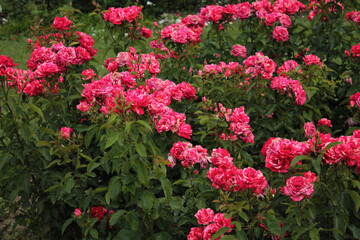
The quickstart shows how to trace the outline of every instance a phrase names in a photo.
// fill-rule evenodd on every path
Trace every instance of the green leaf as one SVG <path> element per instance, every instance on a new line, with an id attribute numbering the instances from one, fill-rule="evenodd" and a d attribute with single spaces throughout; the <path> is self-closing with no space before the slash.
<path id="1" fill-rule="evenodd" d="M 240 240 L 238 238 L 232 235 L 226 235 L 222 237 L 221 240 Z"/>
<path id="2" fill-rule="evenodd" d="M 116 179 L 116 180 L 112 182 L 109 186 L 109 191 L 108 189 L 110 199 L 114 200 L 117 197 L 121 190 L 121 183 L 119 178 Z"/>
<path id="3" fill-rule="evenodd" d="M 119 133 L 115 132 L 114 132 L 109 136 L 107 136 L 107 138 L 105 148 L 106 149 L 114 144 L 115 144 L 115 143 L 118 139 Z"/>
<path id="4" fill-rule="evenodd" d="M 38 141 L 36 145 L 38 147 L 42 147 L 46 146 L 47 147 L 51 147 L 51 144 L 47 141 Z"/>
<path id="5" fill-rule="evenodd" d="M 265 225 L 271 233 L 281 236 L 282 234 L 281 230 L 280 223 L 275 217 L 274 215 L 268 214 L 264 214 L 265 219 L 263 220 Z"/>
<path id="6" fill-rule="evenodd" d="M 0 158 L 0 172 L 1 170 L 2 169 L 4 165 L 8 163 L 8 160 L 10 160 L 12 156 L 11 154 L 7 153 L 3 153 L 1 157 Z"/>
<path id="7" fill-rule="evenodd" d="M 99 187 L 95 189 L 92 193 L 92 194 L 96 194 L 104 192 L 108 190 L 108 187 Z"/>
<path id="8" fill-rule="evenodd" d="M 34 111 L 40 115 L 40 116 L 43 120 L 44 121 L 45 121 L 43 113 L 41 109 L 35 105 L 31 103 L 28 103 L 27 106 L 29 107 Z"/>
<path id="9" fill-rule="evenodd" d="M 211 240 L 214 240 L 218 238 L 222 235 L 224 234 L 229 230 L 231 229 L 228 227 L 223 227 L 221 228 L 212 236 Z"/>
<path id="10" fill-rule="evenodd" d="M 87 167 L 87 173 L 90 173 L 95 169 L 101 165 L 101 163 L 97 163 L 94 161 L 92 161 L 92 163 L 91 161 Z"/>
<path id="11" fill-rule="evenodd" d="M 328 144 L 323 151 L 324 152 L 326 152 L 326 150 L 330 149 L 330 148 L 343 143 L 344 142 L 333 142 L 329 144 Z"/>
<path id="12" fill-rule="evenodd" d="M 153 207 L 154 201 L 155 196 L 154 195 L 151 191 L 147 190 L 143 191 L 140 198 L 141 204 L 141 208 L 146 212 L 150 212 L 151 208 Z"/>
<path id="13" fill-rule="evenodd" d="M 138 120 L 137 122 L 136 120 L 136 123 L 140 124 L 147 128 L 148 129 L 152 132 L 153 131 L 150 125 L 146 122 L 142 120 Z"/>
<path id="14" fill-rule="evenodd" d="M 146 165 L 142 160 L 134 162 L 136 163 L 135 167 L 136 166 L 137 177 L 140 182 L 145 185 L 147 185 L 149 181 L 149 170 L 147 165 Z"/>
<path id="15" fill-rule="evenodd" d="M 291 164 L 290 167 L 293 168 L 299 161 L 304 160 L 312 160 L 312 158 L 306 155 L 301 155 L 294 157 L 292 161 L 291 160 Z"/>
<path id="16" fill-rule="evenodd" d="M 92 129 L 86 133 L 86 134 L 84 138 L 84 143 L 87 148 L 89 146 L 91 141 L 93 137 L 97 131 L 98 129 L 96 128 L 94 128 Z"/>
<path id="17" fill-rule="evenodd" d="M 360 229 L 354 226 L 355 225 L 350 225 L 349 228 L 353 234 L 354 239 L 360 239 Z"/>
<path id="18" fill-rule="evenodd" d="M 249 218 L 245 212 L 241 211 L 238 212 L 238 213 L 242 219 L 244 219 L 247 223 L 249 220 Z"/>
<path id="19" fill-rule="evenodd" d="M 90 230 L 90 234 L 93 238 L 98 239 L 98 231 L 97 230 L 93 228 L 93 229 Z"/>
<path id="20" fill-rule="evenodd" d="M 66 220 L 62 226 L 62 233 L 63 235 L 65 231 L 69 224 L 72 223 L 73 219 L 71 218 L 70 218 Z"/>
<path id="21" fill-rule="evenodd" d="M 73 178 L 68 178 L 65 182 L 65 191 L 68 193 L 70 193 L 75 184 L 75 182 Z"/>
<path id="22" fill-rule="evenodd" d="M 136 143 L 135 147 L 136 151 L 140 156 L 145 158 L 146 157 L 147 157 L 146 149 L 144 145 L 145 144 L 140 143 Z"/>
<path id="23" fill-rule="evenodd" d="M 109 225 L 112 226 L 116 224 L 119 220 L 121 216 L 122 216 L 127 212 L 124 210 L 119 210 L 114 213 L 112 213 L 109 221 Z"/>
<path id="24" fill-rule="evenodd" d="M 352 190 L 348 192 L 350 193 L 349 194 L 351 197 L 355 206 L 355 211 L 358 212 L 360 205 L 360 197 L 359 193 L 356 192 Z"/>
<path id="25" fill-rule="evenodd" d="M 321 163 L 323 155 L 324 154 L 320 154 L 316 159 L 312 161 L 312 164 L 314 168 L 318 175 L 320 175 L 321 171 Z"/>
<path id="26" fill-rule="evenodd" d="M 160 177 L 160 179 L 159 179 L 161 183 L 164 193 L 165 197 L 168 203 L 169 201 L 170 203 L 172 196 L 172 185 L 170 181 L 165 177 Z"/>
<path id="27" fill-rule="evenodd" d="M 130 133 L 131 127 L 131 126 L 133 122 L 129 121 L 128 120 L 125 124 L 125 131 L 128 135 Z"/>
<path id="28" fill-rule="evenodd" d="M 241 231 L 242 227 L 242 226 L 241 222 L 235 221 L 233 221 L 232 224 L 234 224 L 237 230 L 240 231 Z"/>
<path id="29" fill-rule="evenodd" d="M 107 123 L 103 124 L 100 128 L 101 129 L 106 128 L 110 126 L 116 121 L 117 115 L 116 114 L 112 115 L 108 120 Z"/>
<path id="30" fill-rule="evenodd" d="M 56 185 L 52 186 L 45 190 L 44 192 L 48 192 L 56 189 L 62 187 L 61 185 Z"/>
<path id="31" fill-rule="evenodd" d="M 360 191 L 360 182 L 356 180 L 352 179 L 351 180 L 351 181 L 353 185 L 354 189 L 356 186 Z"/>
<path id="32" fill-rule="evenodd" d="M 311 240 L 320 240 L 319 232 L 317 228 L 314 228 L 309 231 L 309 235 Z"/>

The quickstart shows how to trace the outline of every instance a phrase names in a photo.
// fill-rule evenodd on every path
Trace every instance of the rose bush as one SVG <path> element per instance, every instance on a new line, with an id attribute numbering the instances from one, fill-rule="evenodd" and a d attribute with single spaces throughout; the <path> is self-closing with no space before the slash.
<path id="1" fill-rule="evenodd" d="M 74 16 L 56 17 L 52 25 L 30 41 L 32 52 L 26 70 L 17 68 L 9 56 L 0 56 L 1 99 L 0 170 L 1 195 L 18 222 L 42 239 L 185 239 L 260 239 L 264 238 L 321 239 L 360 239 L 360 182 L 358 178 L 360 170 L 359 95 L 359 61 L 356 51 L 360 33 L 354 5 L 332 1 L 262 0 L 221 6 L 209 5 L 171 25 L 149 24 L 144 20 L 140 7 L 111 8 L 96 12 L 104 27 L 103 40 L 112 54 L 100 64 L 93 59 L 98 54 L 92 34 L 78 31 Z"/>

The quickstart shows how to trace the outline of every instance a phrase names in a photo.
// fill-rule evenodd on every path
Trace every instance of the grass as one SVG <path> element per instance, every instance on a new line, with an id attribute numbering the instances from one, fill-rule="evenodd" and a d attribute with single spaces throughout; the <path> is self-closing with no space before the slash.
<path id="1" fill-rule="evenodd" d="M 31 53 L 30 49 L 28 49 L 27 41 L 25 37 L 25 36 L 20 35 L 11 40 L 0 40 L 0 55 L 6 55 L 6 56 L 11 58 L 14 62 L 14 63 L 18 63 L 20 64 L 16 67 L 18 68 L 27 69 L 27 62 L 29 58 Z"/>

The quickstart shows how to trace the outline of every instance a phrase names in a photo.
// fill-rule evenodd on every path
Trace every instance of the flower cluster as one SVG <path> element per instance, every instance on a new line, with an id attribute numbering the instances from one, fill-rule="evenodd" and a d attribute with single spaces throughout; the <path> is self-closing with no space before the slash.
<path id="1" fill-rule="evenodd" d="M 235 227 L 231 223 L 231 217 L 229 218 L 225 218 L 224 213 L 218 213 L 214 214 L 214 211 L 209 208 L 205 208 L 207 209 L 200 209 L 195 215 L 199 224 L 199 225 L 203 225 L 205 226 L 191 228 L 190 232 L 187 237 L 188 240 L 210 240 L 215 233 L 221 228 L 224 227 L 228 227 L 231 229 L 226 232 L 228 233 L 232 231 L 230 230 Z M 216 239 L 219 240 L 223 235 Z"/>
<path id="2" fill-rule="evenodd" d="M 304 60 L 305 65 L 309 66 L 310 65 L 317 65 L 321 67 L 323 66 L 322 61 L 321 63 L 320 58 L 315 55 L 311 54 L 309 55 L 305 55 L 307 56 L 303 57 L 303 62 Z"/>
<path id="3" fill-rule="evenodd" d="M 179 142 L 174 143 L 168 155 L 168 160 L 170 163 L 168 166 L 174 167 L 176 164 L 176 160 L 181 161 L 181 165 L 186 168 L 189 168 L 189 166 L 192 166 L 199 162 L 201 168 L 206 168 L 208 164 L 209 160 L 207 150 L 199 145 L 196 145 L 194 148 L 191 143 L 187 142 L 183 142 L 179 141 Z"/>
<path id="4" fill-rule="evenodd" d="M 160 63 L 154 55 L 154 53 L 144 54 L 136 54 L 136 50 L 131 47 L 129 52 L 121 52 L 114 58 L 110 58 L 106 60 L 104 65 L 109 72 L 115 72 L 121 69 L 125 70 L 132 74 L 136 76 L 136 78 L 144 77 L 147 70 L 151 76 L 155 76 L 160 73 Z"/>
<path id="5" fill-rule="evenodd" d="M 52 25 L 53 28 L 56 29 L 61 30 L 59 31 L 65 30 L 69 30 L 69 27 L 72 23 L 72 21 L 68 19 L 66 18 L 68 17 L 55 17 L 55 18 Z"/>
<path id="6" fill-rule="evenodd" d="M 117 113 L 122 113 L 127 107 L 139 115 L 143 115 L 146 109 L 155 123 L 155 127 L 158 132 L 171 131 L 185 138 L 190 138 L 192 133 L 191 126 L 185 123 L 186 118 L 184 114 L 178 113 L 174 111 L 168 106 L 173 99 L 181 102 L 182 97 L 189 100 L 195 98 L 195 89 L 188 83 L 183 82 L 178 85 L 168 80 L 164 81 L 158 78 L 151 78 L 146 80 L 146 86 L 140 85 L 136 87 L 135 77 L 128 72 L 113 72 L 98 80 L 94 80 L 90 83 L 84 85 L 82 96 L 86 99 L 81 101 L 77 107 L 81 112 L 95 111 L 99 110 L 104 114 L 108 114 L 112 112 Z"/>
<path id="7" fill-rule="evenodd" d="M 217 189 L 221 189 L 225 191 L 238 192 L 246 189 L 250 189 L 254 194 L 259 195 L 264 195 L 265 190 L 268 184 L 265 178 L 260 170 L 256 170 L 250 167 L 243 169 L 239 169 L 233 164 L 233 160 L 227 150 L 220 148 L 218 149 L 214 149 L 211 155 L 210 161 L 214 167 L 210 167 L 207 173 L 207 177 L 209 178 L 212 183 L 212 186 Z"/>
<path id="8" fill-rule="evenodd" d="M 256 1 L 253 3 L 253 7 L 256 11 L 256 15 L 265 25 L 269 26 L 273 26 L 277 22 L 279 22 L 281 26 L 274 27 L 273 32 L 272 38 L 279 42 L 280 41 L 286 41 L 290 38 L 288 36 L 289 34 L 287 29 L 290 28 L 292 23 L 290 15 L 294 15 L 298 12 L 303 11 L 307 8 L 300 1 L 294 0 L 276 0 L 272 6 L 271 3 L 272 2 L 265 0 L 262 1 Z"/>
<path id="9" fill-rule="evenodd" d="M 298 105 L 302 105 L 305 103 L 307 96 L 306 98 L 306 93 L 303 88 L 300 82 L 296 80 L 282 76 L 280 76 L 272 79 L 270 87 L 274 90 L 276 90 L 280 92 L 280 94 L 284 94 L 286 91 L 291 98 L 295 95 L 295 103 Z"/>
<path id="10" fill-rule="evenodd" d="M 244 142 L 249 143 L 253 143 L 254 141 L 254 136 L 249 125 L 250 119 L 246 113 L 244 111 L 245 109 L 243 105 L 239 108 L 235 108 L 234 110 L 228 109 L 226 109 L 219 104 L 221 113 L 224 114 L 226 121 L 230 123 L 230 129 L 232 133 L 231 136 L 230 136 L 226 136 L 226 134 L 222 134 L 220 138 L 224 140 L 226 140 L 230 137 L 231 137 L 232 142 L 233 141 L 239 139 L 240 139 Z"/>
<path id="11" fill-rule="evenodd" d="M 6 68 L 2 70 L 0 68 L 0 75 L 4 75 L 6 78 L 6 84 L 11 88 L 16 88 L 18 93 L 24 93 L 31 97 L 35 95 L 41 95 L 45 93 L 45 87 L 47 87 L 49 91 L 53 94 L 57 94 L 59 88 L 58 87 L 57 82 L 61 83 L 63 81 L 63 77 L 61 76 L 56 79 L 59 80 L 52 85 L 43 78 L 42 79 L 38 79 L 34 71 L 14 68 Z"/>
<path id="12" fill-rule="evenodd" d="M 271 138 L 266 141 L 260 153 L 265 157 L 265 167 L 266 167 L 275 172 L 282 173 L 287 172 L 290 167 L 292 161 L 296 156 L 301 155 L 308 155 L 311 151 L 311 145 L 307 143 L 299 142 L 292 140 L 280 138 Z M 301 164 L 300 162 L 297 164 Z"/>
<path id="13" fill-rule="evenodd" d="M 356 93 L 351 96 L 350 96 L 349 100 L 350 99 L 349 103 L 352 108 L 353 106 L 354 108 L 355 104 L 360 108 L 360 92 L 358 92 Z"/>
<path id="14" fill-rule="evenodd" d="M 288 73 L 292 71 L 295 71 L 299 65 L 296 61 L 292 60 L 287 60 L 289 61 L 285 61 L 284 64 L 277 69 L 277 73 L 282 76 L 287 76 L 286 72 L 287 73 Z M 301 73 L 301 71 L 300 69 L 296 72 Z"/>
<path id="15" fill-rule="evenodd" d="M 6 82 L 9 87 L 17 89 L 18 93 L 24 93 L 31 97 L 35 95 L 41 95 L 45 93 L 47 88 L 51 94 L 57 94 L 59 88 L 58 84 L 63 82 L 64 79 L 62 75 L 70 65 L 80 65 L 90 60 L 96 54 L 97 50 L 93 48 L 94 40 L 87 34 L 80 32 L 73 33 L 69 31 L 64 32 L 72 22 L 65 17 L 61 18 L 55 18 L 53 28 L 61 30 L 61 33 L 53 33 L 46 35 L 41 35 L 33 46 L 33 50 L 28 61 L 28 70 L 17 69 L 12 67 L 17 66 L 11 61 L 12 60 L 0 55 L 0 74 L 6 76 Z M 66 42 L 69 46 L 64 45 Z"/>
<path id="16" fill-rule="evenodd" d="M 254 55 L 250 56 L 246 59 L 243 62 L 245 69 L 245 73 L 250 75 L 253 77 L 259 76 L 266 79 L 270 80 L 271 79 L 276 68 L 276 63 L 268 57 L 263 54 L 264 53 L 258 52 Z"/>
<path id="17" fill-rule="evenodd" d="M 95 206 L 90 209 L 90 214 L 92 218 L 97 218 L 98 221 L 100 221 L 104 219 L 104 216 L 106 216 L 107 223 L 106 224 L 106 229 L 110 229 L 109 221 L 110 219 L 110 215 L 115 211 L 111 210 L 109 211 L 102 206 L 95 207 Z M 84 213 L 83 213 L 82 209 L 80 209 L 76 208 L 74 211 L 75 218 L 81 219 L 81 215 L 82 217 Z"/>
<path id="18" fill-rule="evenodd" d="M 332 127 L 331 121 L 329 119 L 325 118 L 322 118 L 318 121 L 317 126 L 321 126 L 321 125 L 329 127 Z"/>
<path id="19" fill-rule="evenodd" d="M 356 58 L 360 58 L 360 42 L 359 44 L 352 46 L 351 50 L 350 48 L 351 56 L 351 57 Z"/>
<path id="20" fill-rule="evenodd" d="M 141 12 L 141 8 L 137 6 L 128 6 L 130 7 L 122 8 L 116 8 L 112 7 L 107 10 L 103 15 L 105 21 L 108 21 L 115 25 L 120 25 L 124 22 L 132 23 L 134 20 L 143 18 L 142 17 Z"/>
<path id="21" fill-rule="evenodd" d="M 221 139 L 225 141 L 229 139 L 232 141 L 240 140 L 246 143 L 254 143 L 254 136 L 251 130 L 251 126 L 249 125 L 250 119 L 244 110 L 245 110 L 244 105 L 239 108 L 231 109 L 227 109 L 220 103 L 214 105 L 215 106 L 214 110 L 216 118 L 224 119 L 229 125 L 230 134 L 226 133 L 219 132 Z M 202 101 L 207 102 L 206 97 L 204 97 Z M 213 108 L 211 105 L 207 110 L 212 110 Z"/>
<path id="22" fill-rule="evenodd" d="M 314 190 L 313 185 L 317 178 L 314 173 L 312 173 L 309 171 L 303 173 L 303 176 L 293 176 L 286 180 L 286 186 L 282 187 L 280 187 L 280 191 L 284 193 L 286 196 L 290 196 L 290 198 L 294 201 L 301 201 L 305 196 L 308 200 L 310 197 Z"/>
<path id="23" fill-rule="evenodd" d="M 200 37 L 202 30 L 201 28 L 195 28 L 197 29 L 201 29 L 201 31 L 197 30 L 198 31 L 195 31 L 191 28 L 187 27 L 187 26 L 180 23 L 176 23 L 169 26 L 166 26 L 161 32 L 161 38 L 166 40 L 170 40 L 176 43 L 182 44 L 189 43 L 196 43 L 200 41 Z"/>
<path id="24" fill-rule="evenodd" d="M 6 69 L 14 67 L 18 65 L 18 63 L 15 64 L 11 58 L 6 56 L 7 55 L 0 55 L 0 76 L 3 75 L 5 75 L 6 71 Z"/>
<path id="25" fill-rule="evenodd" d="M 359 26 L 360 26 L 360 11 L 357 12 L 351 11 L 350 12 L 345 15 L 345 16 L 348 21 L 352 21 Z"/>
<path id="26" fill-rule="evenodd" d="M 310 20 L 310 21 L 319 13 L 321 13 L 325 10 L 325 12 L 332 12 L 337 15 L 337 11 L 335 5 L 336 5 L 344 10 L 344 6 L 341 3 L 334 0 L 310 0 L 309 7 L 311 10 L 308 16 L 308 20 Z M 329 4 L 329 9 L 321 9 L 321 5 L 325 5 L 323 4 Z M 322 20 L 327 20 L 327 18 L 325 15 Z"/>
<path id="27" fill-rule="evenodd" d="M 206 22 L 220 23 L 218 22 L 221 21 L 232 21 L 236 19 L 237 18 L 242 19 L 246 19 L 250 17 L 251 15 L 251 6 L 252 5 L 247 2 L 243 2 L 245 3 L 240 3 L 232 5 L 229 4 L 224 7 L 223 6 L 211 5 L 207 6 L 204 8 L 202 8 L 198 16 L 204 20 Z"/>
<path id="28" fill-rule="evenodd" d="M 230 62 L 227 64 L 222 61 L 218 64 L 208 64 L 204 65 L 203 69 L 198 71 L 198 75 L 216 75 L 224 72 L 224 77 L 228 77 L 234 74 L 245 76 L 250 75 L 253 79 L 257 76 L 270 80 L 271 79 L 276 68 L 276 63 L 268 57 L 263 55 L 261 52 L 257 52 L 256 54 L 249 57 L 243 61 L 243 66 L 237 62 Z M 246 57 L 246 49 L 240 45 L 234 45 L 232 52 L 234 56 L 238 56 L 241 54 Z M 245 85 L 249 84 L 247 77 L 246 79 Z"/>

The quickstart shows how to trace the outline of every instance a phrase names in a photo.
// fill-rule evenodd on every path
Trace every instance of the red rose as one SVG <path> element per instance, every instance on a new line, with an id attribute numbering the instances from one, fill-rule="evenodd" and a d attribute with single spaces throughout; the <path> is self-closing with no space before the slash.
<path id="1" fill-rule="evenodd" d="M 54 28 L 62 31 L 63 30 L 69 30 L 69 27 L 72 23 L 72 21 L 68 19 L 66 18 L 68 17 L 55 17 L 55 19 L 54 19 L 52 27 Z"/>
<path id="2" fill-rule="evenodd" d="M 91 210 L 91 214 L 93 218 L 98 218 L 98 220 L 100 220 L 104 217 L 102 216 L 108 211 L 101 206 L 97 207 L 92 207 Z"/>

